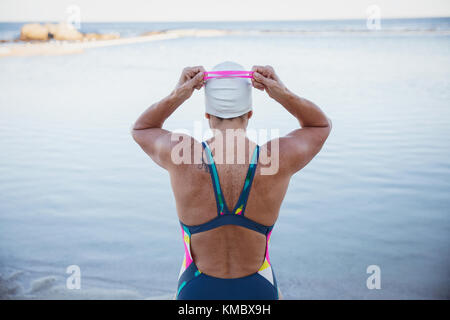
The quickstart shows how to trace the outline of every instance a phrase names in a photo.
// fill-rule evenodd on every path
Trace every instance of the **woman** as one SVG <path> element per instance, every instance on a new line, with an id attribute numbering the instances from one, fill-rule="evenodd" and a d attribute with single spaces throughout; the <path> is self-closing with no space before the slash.
<path id="1" fill-rule="evenodd" d="M 279 291 L 269 255 L 268 246 L 273 227 L 278 217 L 280 207 L 292 175 L 304 167 L 320 150 L 331 130 L 331 122 L 315 104 L 294 94 L 282 83 L 271 66 L 254 66 L 248 77 L 220 77 L 205 79 L 205 68 L 198 66 L 185 68 L 175 89 L 165 98 L 149 107 L 137 120 L 132 130 L 133 138 L 157 164 L 169 171 L 185 248 L 185 256 L 179 275 L 177 299 L 279 299 Z M 274 139 L 260 147 L 247 138 L 246 129 L 252 114 L 252 88 L 263 90 L 298 119 L 300 126 L 285 136 Z M 205 115 L 213 132 L 213 137 L 201 143 L 188 135 L 174 134 L 162 128 L 165 120 L 185 101 L 190 98 L 195 88 L 199 90 L 205 87 Z M 243 67 L 236 63 L 226 61 L 214 67 L 212 71 L 243 71 Z"/>

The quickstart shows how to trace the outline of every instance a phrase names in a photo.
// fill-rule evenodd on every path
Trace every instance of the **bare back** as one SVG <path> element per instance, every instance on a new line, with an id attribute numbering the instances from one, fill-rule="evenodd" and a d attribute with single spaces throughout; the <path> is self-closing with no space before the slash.
<path id="1" fill-rule="evenodd" d="M 240 226 L 232 225 L 227 225 L 192 235 L 191 246 L 191 251 L 194 260 L 199 269 L 206 274 L 220 278 L 236 278 L 246 276 L 256 272 L 261 266 L 264 260 L 266 245 L 266 237 L 262 234 Z M 208 167 L 203 161 L 199 159 L 195 162 L 203 164 L 184 164 L 176 166 L 173 170 L 169 170 L 179 218 L 185 225 L 199 225 L 214 219 L 217 215 L 217 210 L 212 182 Z M 258 163 L 246 207 L 245 216 L 250 219 L 263 225 L 272 226 L 277 220 L 280 207 L 288 186 L 289 178 L 282 174 L 265 175 L 261 174 L 262 164 Z M 234 208 L 241 192 L 249 165 L 250 154 L 256 145 L 247 140 L 251 147 L 246 147 L 245 164 L 216 164 L 221 186 L 225 200 L 230 209 Z M 230 153 L 236 154 L 236 146 L 234 150 L 223 150 L 224 159 Z"/>
<path id="2" fill-rule="evenodd" d="M 252 87 L 265 92 L 298 120 L 299 126 L 285 136 L 276 138 L 259 148 L 245 137 L 248 121 L 253 115 L 250 86 L 242 81 L 233 82 L 236 86 L 218 87 L 208 91 L 206 72 L 203 66 L 184 68 L 176 88 L 166 97 L 149 107 L 136 121 L 132 130 L 133 138 L 156 163 L 169 172 L 182 231 L 185 253 L 178 279 L 177 299 L 278 299 L 280 295 L 271 264 L 267 246 L 291 177 L 309 163 L 321 149 L 331 130 L 331 122 L 319 107 L 310 101 L 295 94 L 284 85 L 271 66 L 253 66 L 250 75 Z M 205 117 L 217 140 L 230 130 L 244 138 L 249 148 L 245 147 L 246 161 L 214 162 L 216 151 L 227 159 L 240 153 L 235 145 L 227 147 L 228 141 L 213 152 L 205 142 L 201 144 L 188 135 L 175 134 L 163 128 L 164 121 L 190 97 L 195 89 L 199 90 L 204 86 L 206 95 L 216 102 L 205 104 Z M 267 155 L 266 159 L 276 159 L 276 169 L 264 165 L 266 161 L 257 160 L 261 153 Z M 236 71 L 224 70 L 233 73 L 232 77 L 240 77 Z M 242 69 L 240 65 L 230 62 L 223 62 L 229 67 L 230 63 Z M 202 163 L 206 152 L 209 164 Z"/>

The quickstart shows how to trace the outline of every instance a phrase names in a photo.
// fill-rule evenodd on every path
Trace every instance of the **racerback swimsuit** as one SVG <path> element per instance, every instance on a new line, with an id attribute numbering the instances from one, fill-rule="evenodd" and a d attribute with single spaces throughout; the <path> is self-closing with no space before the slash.
<path id="1" fill-rule="evenodd" d="M 234 209 L 230 211 L 227 206 L 221 189 L 217 169 L 210 149 L 207 143 L 203 141 L 202 145 L 208 158 L 208 165 L 216 200 L 217 210 L 217 217 L 203 224 L 192 226 L 186 225 L 180 221 L 185 251 L 185 255 L 178 278 L 177 300 L 223 300 L 236 299 L 269 300 L 278 299 L 278 292 L 277 285 L 270 261 L 268 247 L 273 226 L 266 226 L 245 217 L 245 210 L 259 158 L 259 146 L 255 147 L 242 190 Z M 258 271 L 248 276 L 237 278 L 217 278 L 203 273 L 198 269 L 193 260 L 190 246 L 192 234 L 206 231 L 225 225 L 237 225 L 260 233 L 266 236 L 266 249 L 264 261 Z"/>

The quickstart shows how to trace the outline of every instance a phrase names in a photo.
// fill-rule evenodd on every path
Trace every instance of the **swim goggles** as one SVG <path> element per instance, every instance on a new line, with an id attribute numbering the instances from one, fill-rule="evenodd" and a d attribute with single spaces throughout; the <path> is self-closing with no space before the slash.
<path id="1" fill-rule="evenodd" d="M 226 71 L 214 71 L 204 72 L 204 80 L 218 78 L 237 78 L 235 77 L 242 78 L 253 78 L 253 71 L 246 71 L 228 70 Z"/>

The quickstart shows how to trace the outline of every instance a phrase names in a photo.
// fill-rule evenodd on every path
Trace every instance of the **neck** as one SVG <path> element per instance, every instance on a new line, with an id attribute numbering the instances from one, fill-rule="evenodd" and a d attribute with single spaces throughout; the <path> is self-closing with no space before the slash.
<path id="1" fill-rule="evenodd" d="M 219 121 L 215 121 L 212 123 L 210 123 L 212 129 L 218 130 L 219 131 L 223 134 L 228 130 L 239 132 L 246 132 L 246 126 L 244 122 L 239 118 L 238 118 L 230 120 L 226 119 Z"/>
<path id="2" fill-rule="evenodd" d="M 225 134 L 227 131 L 234 134 L 241 134 L 245 135 L 246 133 L 246 128 L 241 126 L 233 126 L 228 125 L 224 126 L 215 126 L 211 128 L 215 131 L 219 131 L 221 134 Z"/>

